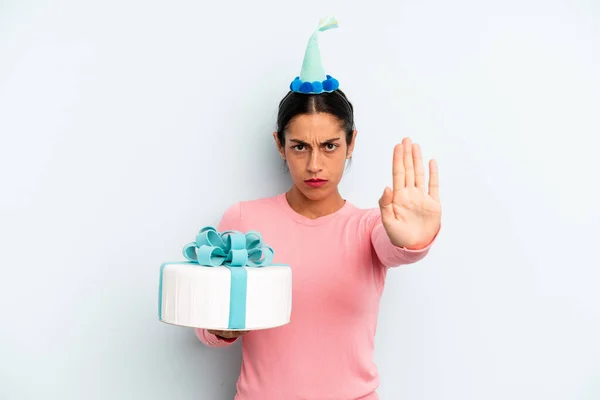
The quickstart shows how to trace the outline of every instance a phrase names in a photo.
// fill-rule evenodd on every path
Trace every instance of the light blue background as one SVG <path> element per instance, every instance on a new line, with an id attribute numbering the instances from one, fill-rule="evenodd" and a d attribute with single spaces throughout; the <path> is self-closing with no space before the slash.
<path id="1" fill-rule="evenodd" d="M 290 185 L 272 141 L 277 104 L 300 69 L 306 42 L 322 16 L 334 13 L 341 27 L 320 37 L 325 64 L 355 104 L 359 135 L 353 164 L 341 185 L 343 195 L 361 207 L 375 207 L 385 185 L 391 184 L 392 147 L 407 134 L 422 145 L 426 157 L 439 159 L 445 227 L 434 249 L 424 262 L 390 272 L 381 308 L 375 356 L 381 375 L 380 395 L 383 400 L 590 400 L 600 398 L 600 290 L 598 158 L 600 123 L 600 8 L 597 1 L 348 1 L 214 1 L 2 1 L 0 5 L 0 258 L 2 269 L 0 297 L 0 398 L 4 400 L 232 399 L 240 361 L 240 346 L 217 350 L 203 347 L 190 330 L 159 323 L 156 312 L 159 266 L 165 260 L 181 260 L 181 249 L 202 226 L 216 224 L 223 210 L 235 201 L 273 195 Z"/>

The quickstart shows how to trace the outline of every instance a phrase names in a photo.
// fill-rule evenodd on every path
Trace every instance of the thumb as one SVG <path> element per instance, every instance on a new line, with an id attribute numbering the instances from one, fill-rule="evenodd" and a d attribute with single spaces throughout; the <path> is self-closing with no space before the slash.
<path id="1" fill-rule="evenodd" d="M 381 211 L 382 219 L 392 218 L 394 217 L 394 213 L 392 205 L 393 195 L 392 190 L 388 187 L 386 187 L 379 201 L 379 206 Z"/>

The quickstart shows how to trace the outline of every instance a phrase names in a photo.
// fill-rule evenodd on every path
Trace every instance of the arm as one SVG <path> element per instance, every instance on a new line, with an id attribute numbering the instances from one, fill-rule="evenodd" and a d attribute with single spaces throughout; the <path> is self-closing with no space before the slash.
<path id="1" fill-rule="evenodd" d="M 371 236 L 372 244 L 382 264 L 388 267 L 417 262 L 425 256 L 441 229 L 441 205 L 439 197 L 439 181 L 437 164 L 434 159 L 429 161 L 429 183 L 427 191 L 420 147 L 408 138 L 404 138 L 401 144 L 395 146 L 393 160 L 393 188 L 386 187 L 382 196 L 379 201 L 380 215 L 372 226 Z"/>
<path id="2" fill-rule="evenodd" d="M 227 209 L 222 217 L 217 229 L 220 232 L 228 230 L 238 230 L 243 231 L 242 222 L 241 203 L 238 202 Z M 230 346 L 238 339 L 236 338 L 228 339 L 220 337 L 214 334 L 210 333 L 207 329 L 195 328 L 195 334 L 200 341 L 207 346 L 218 348 Z"/>

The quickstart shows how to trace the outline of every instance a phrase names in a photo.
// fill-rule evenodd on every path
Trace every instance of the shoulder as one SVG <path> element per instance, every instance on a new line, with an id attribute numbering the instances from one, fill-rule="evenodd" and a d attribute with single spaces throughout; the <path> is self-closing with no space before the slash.
<path id="1" fill-rule="evenodd" d="M 279 197 L 282 195 L 276 195 L 274 196 L 239 201 L 229 206 L 225 213 L 232 213 L 238 215 L 243 218 L 243 217 L 272 210 L 274 207 L 278 207 Z"/>
<path id="2" fill-rule="evenodd" d="M 254 225 L 253 221 L 257 219 L 259 220 L 273 216 L 274 209 L 278 207 L 279 197 L 282 195 L 274 195 L 276 196 L 265 197 L 254 199 L 250 199 L 236 202 L 228 206 L 223 213 L 221 226 L 225 228 L 220 230 L 234 229 L 241 230 L 247 230 L 244 226 L 246 222 L 251 221 L 253 222 L 249 225 Z"/>
<path id="3" fill-rule="evenodd" d="M 348 208 L 347 218 L 359 225 L 359 227 L 365 230 L 371 231 L 378 223 L 381 223 L 381 213 L 379 207 L 373 208 L 361 208 L 354 205 L 350 204 Z"/>

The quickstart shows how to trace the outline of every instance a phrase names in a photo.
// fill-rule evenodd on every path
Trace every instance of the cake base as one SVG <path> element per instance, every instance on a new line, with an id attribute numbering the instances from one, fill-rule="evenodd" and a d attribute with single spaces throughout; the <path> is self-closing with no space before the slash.
<path id="1" fill-rule="evenodd" d="M 290 320 L 292 301 L 292 269 L 286 265 L 271 265 L 258 268 L 246 267 L 231 267 L 245 270 L 245 294 L 236 292 L 240 287 L 240 282 L 232 282 L 233 271 L 224 266 L 208 267 L 191 262 L 172 262 L 161 265 L 159 289 L 159 320 L 168 324 L 187 327 L 217 330 L 241 331 L 269 329 L 286 325 Z M 242 316 L 241 326 L 232 326 L 231 315 L 232 311 Z M 235 317 L 236 324 L 240 324 L 240 318 Z"/>
<path id="2" fill-rule="evenodd" d="M 159 321 L 172 326 L 177 326 L 187 328 L 198 328 L 202 329 L 215 330 L 227 332 L 233 332 L 240 331 L 240 332 L 261 330 L 272 329 L 287 325 L 290 322 L 288 321 L 279 325 L 272 326 L 258 327 L 254 327 L 251 329 L 246 328 L 246 329 L 222 328 L 205 327 L 201 327 L 195 326 L 171 323 L 159 318 Z"/>

